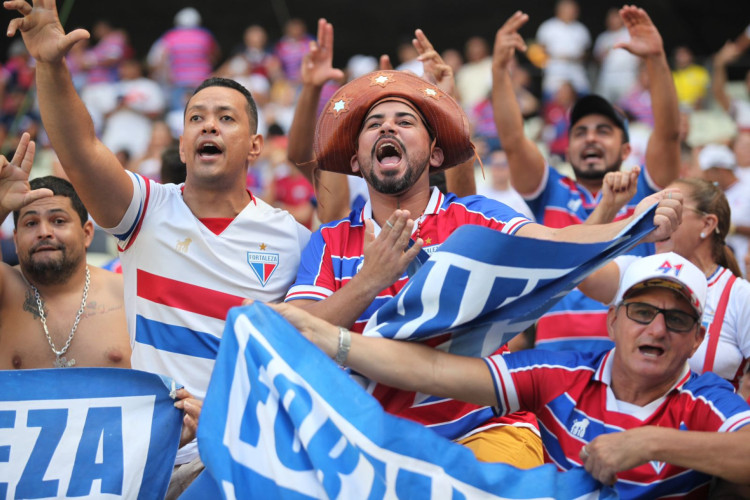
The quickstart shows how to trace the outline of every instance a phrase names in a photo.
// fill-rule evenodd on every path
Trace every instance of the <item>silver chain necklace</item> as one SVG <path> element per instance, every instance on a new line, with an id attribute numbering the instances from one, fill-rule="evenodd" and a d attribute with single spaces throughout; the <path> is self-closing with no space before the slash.
<path id="1" fill-rule="evenodd" d="M 62 349 L 58 351 L 55 346 L 48 330 L 46 318 L 43 307 L 41 298 L 38 290 L 33 284 L 29 283 L 34 293 L 38 309 L 45 335 L 52 350 L 56 357 L 53 367 L 59 368 L 72 367 L 76 363 L 75 359 L 68 360 L 64 355 L 70 346 L 76 331 L 85 307 L 90 283 L 90 273 L 87 265 L 85 277 L 85 285 L 83 291 L 81 305 L 76 315 L 75 320 L 67 340 Z"/>

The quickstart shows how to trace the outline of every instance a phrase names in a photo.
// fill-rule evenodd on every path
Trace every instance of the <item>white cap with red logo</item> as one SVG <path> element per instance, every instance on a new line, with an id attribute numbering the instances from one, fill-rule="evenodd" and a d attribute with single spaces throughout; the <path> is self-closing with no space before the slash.
<path id="1" fill-rule="evenodd" d="M 685 297 L 700 317 L 704 309 L 707 291 L 707 282 L 705 274 L 697 267 L 685 258 L 672 252 L 649 256 L 639 259 L 626 269 L 620 281 L 620 286 L 614 303 L 619 305 L 622 301 L 634 292 L 652 287 L 660 287 L 667 288 L 679 293 Z"/>

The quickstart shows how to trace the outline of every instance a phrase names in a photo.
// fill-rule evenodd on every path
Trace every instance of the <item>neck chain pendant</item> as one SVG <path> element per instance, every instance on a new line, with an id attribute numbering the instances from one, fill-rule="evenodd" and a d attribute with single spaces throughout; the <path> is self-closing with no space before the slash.
<path id="1" fill-rule="evenodd" d="M 75 359 L 71 359 L 69 362 L 65 356 L 57 356 L 53 366 L 56 368 L 64 368 L 73 367 L 76 363 Z"/>

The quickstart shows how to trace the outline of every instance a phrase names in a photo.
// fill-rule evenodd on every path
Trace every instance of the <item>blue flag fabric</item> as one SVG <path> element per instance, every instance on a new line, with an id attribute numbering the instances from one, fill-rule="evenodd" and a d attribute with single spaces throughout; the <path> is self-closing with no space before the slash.
<path id="1" fill-rule="evenodd" d="M 174 464 L 181 428 L 182 412 L 173 407 L 174 400 L 170 396 L 171 380 L 140 371 L 109 368 L 75 368 L 10 371 L 0 371 L 0 498 L 95 498 L 162 499 L 165 495 Z"/>
<path id="2" fill-rule="evenodd" d="M 230 310 L 198 429 L 199 450 L 207 469 L 224 498 L 303 499 L 317 498 L 346 499 L 408 498 L 459 499 L 616 498 L 613 491 L 598 484 L 582 468 L 560 473 L 552 464 L 529 470 L 520 470 L 508 465 L 478 462 L 470 450 L 440 437 L 424 426 L 386 414 L 377 402 L 322 352 L 267 306 L 256 304 Z"/>
<path id="3" fill-rule="evenodd" d="M 530 326 L 561 298 L 576 286 L 589 274 L 616 256 L 626 253 L 654 228 L 652 221 L 656 206 L 652 206 L 610 242 L 587 244 L 563 243 L 510 236 L 488 228 L 468 225 L 458 228 L 419 269 L 400 292 L 380 308 L 367 323 L 363 334 L 403 340 L 422 340 L 452 332 L 442 348 L 456 354 L 471 356 L 487 356 Z"/>

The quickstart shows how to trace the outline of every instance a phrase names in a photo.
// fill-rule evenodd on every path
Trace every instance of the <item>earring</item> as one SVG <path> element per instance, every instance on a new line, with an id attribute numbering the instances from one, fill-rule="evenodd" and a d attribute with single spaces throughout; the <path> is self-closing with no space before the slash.
<path id="1" fill-rule="evenodd" d="M 703 232 L 700 233 L 700 238 L 703 239 L 707 238 L 706 237 L 706 234 Z"/>

